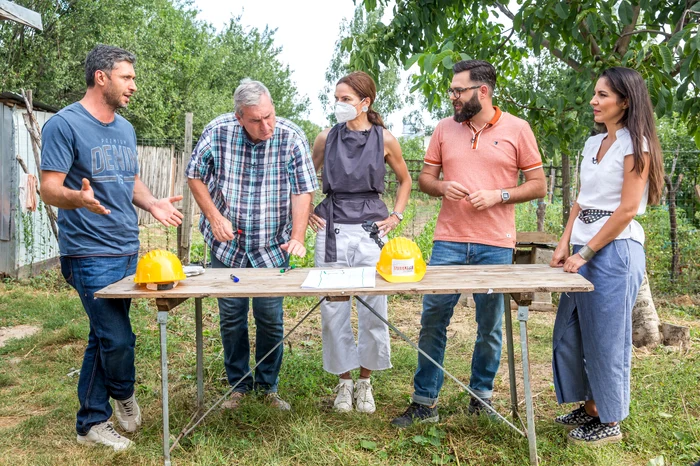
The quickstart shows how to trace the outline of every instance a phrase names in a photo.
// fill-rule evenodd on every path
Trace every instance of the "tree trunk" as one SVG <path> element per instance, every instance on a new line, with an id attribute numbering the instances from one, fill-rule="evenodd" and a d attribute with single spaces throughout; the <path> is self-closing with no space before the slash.
<path id="1" fill-rule="evenodd" d="M 570 161 L 568 153 L 563 152 L 561 153 L 562 161 L 562 188 L 561 186 L 562 194 L 562 226 L 565 228 L 569 218 L 571 207 L 571 184 Z"/>
<path id="2" fill-rule="evenodd" d="M 663 344 L 666 346 L 677 346 L 683 348 L 688 348 L 690 344 L 690 331 L 689 327 L 675 325 L 668 323 L 661 323 L 661 329 L 663 336 Z"/>
<path id="3" fill-rule="evenodd" d="M 668 201 L 670 225 L 670 235 L 672 255 L 670 278 L 673 283 L 680 273 L 680 261 L 677 237 L 677 224 L 676 201 L 676 194 L 680 186 L 683 179 L 683 173 L 679 174 L 675 184 L 673 178 L 677 160 L 679 149 L 677 149 L 672 163 L 672 167 L 670 173 L 664 176 L 664 179 L 668 195 Z"/>
<path id="4" fill-rule="evenodd" d="M 544 228 L 546 212 L 546 204 L 543 198 L 538 200 L 538 205 L 536 213 L 537 213 L 537 232 L 544 232 Z"/>
<path id="5" fill-rule="evenodd" d="M 632 312 L 632 336 L 634 347 L 648 347 L 652 348 L 658 345 L 661 340 L 661 336 L 659 332 L 659 327 L 660 321 L 653 300 L 647 274 L 645 274 L 643 282 L 639 290 Z"/>

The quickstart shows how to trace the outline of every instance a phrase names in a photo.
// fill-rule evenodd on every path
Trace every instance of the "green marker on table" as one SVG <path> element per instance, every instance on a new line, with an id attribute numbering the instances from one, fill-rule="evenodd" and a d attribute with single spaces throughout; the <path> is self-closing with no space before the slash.
<path id="1" fill-rule="evenodd" d="M 294 265 L 290 265 L 280 269 L 280 273 L 284 273 L 292 269 L 296 268 L 296 266 Z"/>

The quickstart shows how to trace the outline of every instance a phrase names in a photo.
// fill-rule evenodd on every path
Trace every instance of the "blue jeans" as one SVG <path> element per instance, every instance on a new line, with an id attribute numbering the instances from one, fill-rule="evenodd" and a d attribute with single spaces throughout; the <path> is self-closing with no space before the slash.
<path id="1" fill-rule="evenodd" d="M 229 384 L 233 386 L 249 372 L 250 348 L 248 330 L 249 298 L 218 298 L 220 317 L 220 331 L 224 352 L 224 363 Z M 253 299 L 253 315 L 256 327 L 255 360 L 258 361 L 283 339 L 284 334 L 283 319 L 283 297 L 267 298 L 257 297 Z M 255 379 L 249 374 L 234 390 L 244 393 L 254 389 L 268 393 L 277 392 L 279 373 L 283 356 L 283 345 L 281 345 L 255 369 Z M 212 254 L 211 253 L 212 268 L 228 268 Z M 249 261 L 247 266 L 252 267 Z"/>
<path id="2" fill-rule="evenodd" d="M 78 293 L 90 323 L 90 330 L 78 384 L 78 395 L 80 406 L 77 416 L 76 429 L 78 434 L 86 435 L 92 426 L 106 421 L 112 416 L 112 408 L 109 401 L 110 397 L 116 400 L 125 400 L 134 393 L 135 372 L 134 359 L 135 336 L 132 331 L 129 315 L 131 299 L 100 299 L 93 296 L 95 292 L 135 272 L 138 256 L 134 255 L 124 256 L 61 257 L 61 270 L 65 279 Z"/>
<path id="3" fill-rule="evenodd" d="M 504 310 L 504 295 L 495 293 L 487 294 L 473 294 L 476 305 L 477 336 L 472 359 L 472 372 L 469 386 L 476 395 L 482 398 L 492 397 L 494 379 L 499 367 L 502 344 L 502 318 Z M 456 294 L 432 294 L 424 296 L 418 347 L 442 365 L 447 341 L 447 329 L 460 295 Z M 433 246 L 430 266 L 453 265 L 471 265 L 512 264 L 513 249 L 479 244 L 435 241 Z M 414 387 L 413 402 L 431 406 L 437 402 L 444 378 L 444 373 L 425 357 L 419 354 L 417 369 L 414 378 Z"/>

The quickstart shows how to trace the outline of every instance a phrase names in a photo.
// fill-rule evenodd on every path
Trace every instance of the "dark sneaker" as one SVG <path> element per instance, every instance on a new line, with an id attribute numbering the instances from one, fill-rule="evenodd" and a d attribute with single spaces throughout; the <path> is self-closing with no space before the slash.
<path id="1" fill-rule="evenodd" d="M 400 416 L 392 420 L 391 424 L 397 427 L 402 428 L 408 427 L 415 423 L 420 423 L 429 422 L 433 423 L 439 421 L 439 417 L 437 407 L 436 405 L 432 407 L 412 402 L 405 412 Z"/>
<path id="2" fill-rule="evenodd" d="M 483 414 L 492 420 L 501 421 L 501 419 L 492 411 L 488 409 L 480 402 L 475 398 L 471 396 L 470 402 L 468 408 L 468 413 L 479 416 Z M 481 400 L 486 404 L 491 407 L 493 407 L 492 402 L 490 398 L 482 398 Z"/>
<path id="3" fill-rule="evenodd" d="M 585 424 L 595 419 L 594 417 L 586 413 L 583 403 L 580 407 L 574 410 L 567 414 L 558 416 L 555 418 L 555 422 L 566 427 L 570 428 L 574 428 Z"/>
<path id="4" fill-rule="evenodd" d="M 620 441 L 622 438 L 619 422 L 613 426 L 601 423 L 597 416 L 590 421 L 583 425 L 577 427 L 569 433 L 568 438 L 570 442 L 593 446 Z"/>

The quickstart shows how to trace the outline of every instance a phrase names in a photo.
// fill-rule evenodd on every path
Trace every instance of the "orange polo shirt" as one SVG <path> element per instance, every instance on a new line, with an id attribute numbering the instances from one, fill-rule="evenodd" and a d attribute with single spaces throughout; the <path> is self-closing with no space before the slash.
<path id="1" fill-rule="evenodd" d="M 429 144 L 424 161 L 428 165 L 441 166 L 444 181 L 458 181 L 471 193 L 479 190 L 508 189 L 518 185 L 518 172 L 542 168 L 542 161 L 534 135 L 528 123 L 495 107 L 496 113 L 492 120 L 482 128 L 475 128 L 471 122 L 457 123 L 452 117 L 441 120 L 436 127 Z M 483 211 L 476 210 L 468 200 L 453 201 L 443 198 L 433 240 L 476 243 L 494 246 L 514 248 L 516 235 L 515 224 L 515 204 L 497 204 Z"/>

